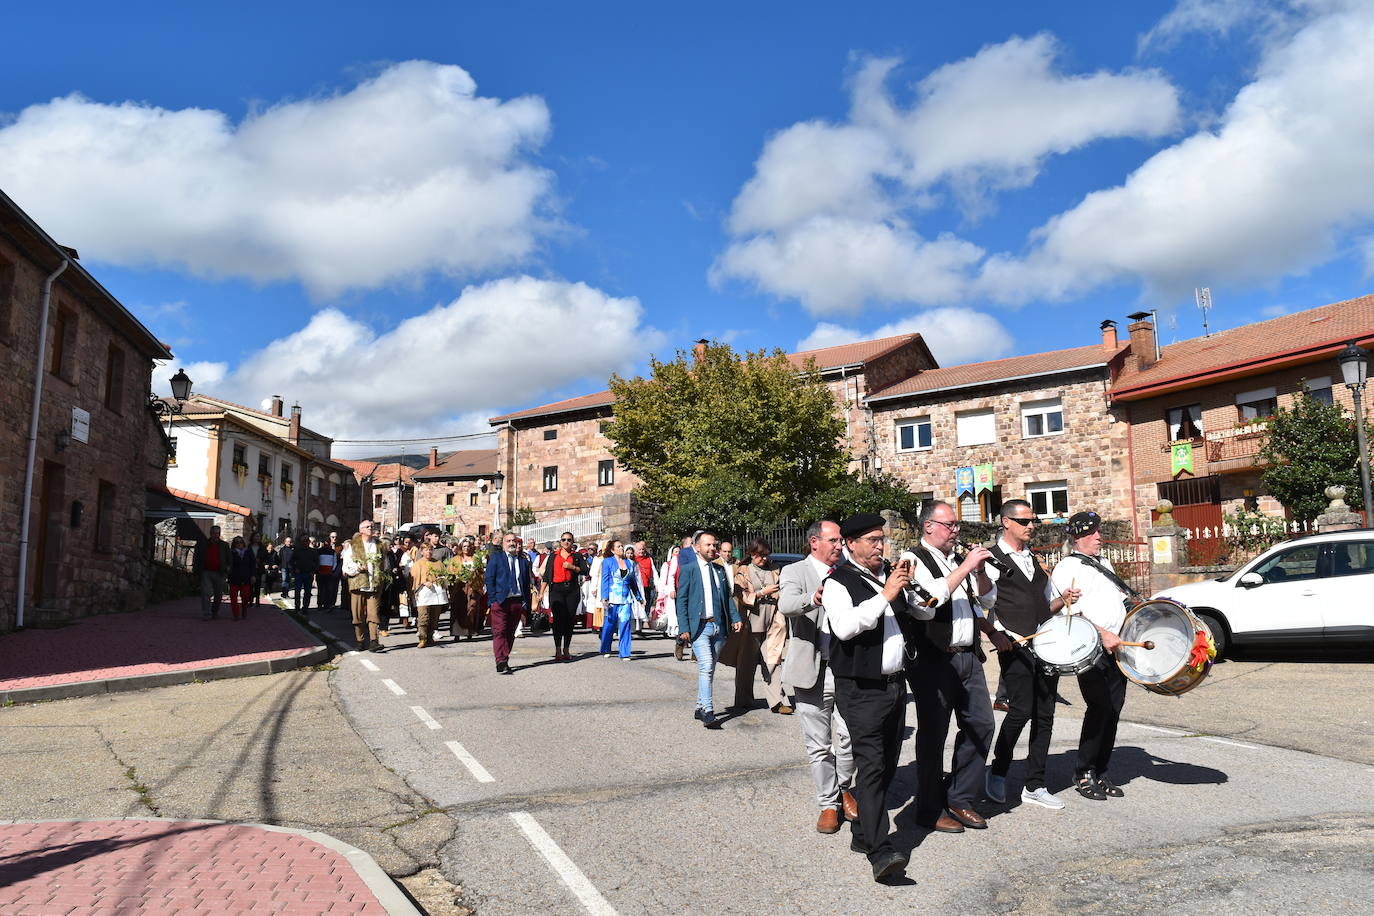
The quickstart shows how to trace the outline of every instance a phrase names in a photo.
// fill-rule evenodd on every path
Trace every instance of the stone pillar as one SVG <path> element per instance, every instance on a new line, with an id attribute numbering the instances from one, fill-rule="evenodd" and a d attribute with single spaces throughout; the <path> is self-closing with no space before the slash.
<path id="1" fill-rule="evenodd" d="M 1175 524 L 1172 515 L 1173 504 L 1167 500 L 1162 500 L 1155 506 L 1158 517 L 1155 524 L 1147 530 L 1151 559 L 1150 595 L 1178 582 L 1180 568 L 1187 563 L 1186 551 L 1187 547 L 1184 529 Z"/>
<path id="2" fill-rule="evenodd" d="M 915 527 L 907 522 L 900 514 L 892 510 L 882 510 L 880 513 L 884 520 L 886 527 L 887 538 L 884 549 L 884 557 L 894 563 L 903 550 L 914 550 L 918 538 Z"/>
<path id="3" fill-rule="evenodd" d="M 1324 493 L 1330 502 L 1326 510 L 1315 519 L 1317 531 L 1322 533 L 1360 528 L 1364 522 L 1361 515 L 1350 509 L 1344 499 L 1347 490 L 1342 486 L 1334 485 L 1326 488 Z"/>

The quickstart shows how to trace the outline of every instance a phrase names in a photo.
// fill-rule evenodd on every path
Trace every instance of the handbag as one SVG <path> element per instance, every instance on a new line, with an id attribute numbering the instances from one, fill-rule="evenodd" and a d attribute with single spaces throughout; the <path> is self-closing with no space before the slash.
<path id="1" fill-rule="evenodd" d="M 747 666 L 759 656 L 759 646 L 752 633 L 746 626 L 737 631 L 732 630 L 727 637 L 726 643 L 722 648 L 717 659 L 718 664 L 733 667 Z"/>

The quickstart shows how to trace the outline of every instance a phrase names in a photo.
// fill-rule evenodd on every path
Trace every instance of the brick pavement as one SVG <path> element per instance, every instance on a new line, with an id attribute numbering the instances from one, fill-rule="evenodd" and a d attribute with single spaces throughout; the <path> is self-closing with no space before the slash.
<path id="1" fill-rule="evenodd" d="M 0 912 L 13 916 L 66 916 L 73 914 L 273 913 L 288 916 L 311 914 L 383 914 L 389 912 L 344 852 L 356 858 L 362 854 L 333 840 L 334 849 L 298 832 L 216 822 L 130 819 L 121 820 L 0 823 Z M 391 912 L 413 912 L 371 861 L 370 880 L 386 882 L 377 888 L 393 902 Z"/>
<path id="2" fill-rule="evenodd" d="M 201 621 L 199 598 L 192 597 L 160 604 L 140 611 L 87 617 L 59 630 L 30 629 L 0 637 L 0 692 L 225 666 L 237 663 L 286 659 L 318 647 L 317 643 L 284 613 L 267 603 L 253 607 L 245 621 L 231 621 L 226 603 L 218 620 Z"/>

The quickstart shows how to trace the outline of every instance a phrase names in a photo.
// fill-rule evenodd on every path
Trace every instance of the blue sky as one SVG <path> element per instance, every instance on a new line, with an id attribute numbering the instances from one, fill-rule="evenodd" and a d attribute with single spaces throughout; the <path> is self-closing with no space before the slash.
<path id="1" fill-rule="evenodd" d="M 343 439 L 449 435 L 483 429 L 485 416 L 601 388 L 609 371 L 631 372 L 702 335 L 744 348 L 812 346 L 920 329 L 942 365 L 1092 343 L 1100 320 L 1159 307 L 1164 341 L 1201 333 L 1192 286 L 1212 287 L 1217 328 L 1367 293 L 1374 256 L 1372 164 L 1374 11 L 1369 3 L 1184 0 L 1180 3 L 932 4 L 710 3 L 670 10 L 635 4 L 279 4 L 68 4 L 59 11 L 26 6 L 8 13 L 13 42 L 0 66 L 0 184 L 176 350 L 203 390 L 254 404 L 275 392 L 304 405 L 308 424 Z"/>

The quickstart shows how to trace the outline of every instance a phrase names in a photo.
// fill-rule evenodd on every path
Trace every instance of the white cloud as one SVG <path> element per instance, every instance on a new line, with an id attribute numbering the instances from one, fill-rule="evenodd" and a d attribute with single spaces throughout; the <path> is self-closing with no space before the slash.
<path id="1" fill-rule="evenodd" d="M 475 81 L 460 67 L 409 60 L 337 95 L 284 102 L 250 114 L 237 124 L 222 112 L 198 109 L 169 110 L 138 102 L 103 104 L 75 94 L 26 108 L 0 130 L 0 184 L 48 229 L 91 260 L 124 265 L 157 265 L 205 275 L 245 277 L 260 282 L 299 280 L 318 296 L 410 279 L 429 271 L 465 275 L 513 264 L 529 256 L 544 228 L 540 213 L 551 189 L 552 175 L 529 160 L 550 132 L 549 113 L 541 98 L 523 97 L 504 101 L 477 95 Z"/>
<path id="2" fill-rule="evenodd" d="M 712 282 L 740 279 L 776 296 L 797 298 L 816 315 L 857 310 L 868 302 L 946 302 L 964 298 L 972 269 L 984 253 L 971 243 L 944 234 L 932 240 L 917 231 L 915 218 L 945 190 L 953 192 L 969 215 L 985 210 L 988 193 L 1031 183 L 1047 158 L 1107 137 L 1155 137 L 1175 129 L 1178 119 L 1177 93 L 1164 77 L 1155 71 L 1066 75 L 1055 69 L 1058 46 L 1051 36 L 1039 35 L 986 47 L 973 56 L 937 69 L 916 85 L 914 103 L 903 108 L 887 89 L 896 61 L 875 59 L 862 66 L 851 83 L 851 112 L 846 122 L 802 121 L 768 139 L 752 176 L 735 199 L 728 225 L 735 238 L 712 267 Z"/>
<path id="3" fill-rule="evenodd" d="M 1214 130 L 1201 131 L 1152 156 L 1118 187 L 1092 193 L 1074 208 L 1053 218 L 1033 234 L 1034 246 L 1024 257 L 1003 255 L 989 259 L 980 278 L 978 290 L 1002 302 L 1021 302 L 1036 298 L 1077 298 L 1096 285 L 1126 280 L 1143 282 L 1149 295 L 1165 301 L 1184 296 L 1195 284 L 1250 286 L 1309 269 L 1333 257 L 1344 232 L 1367 225 L 1374 216 L 1369 150 L 1374 148 L 1374 107 L 1367 103 L 1374 76 L 1374 7 L 1367 3 L 1323 4 L 1321 13 L 1285 40 L 1266 46 L 1255 79 L 1238 93 Z"/>
<path id="4" fill-rule="evenodd" d="M 998 319 L 984 312 L 960 307 L 943 307 L 926 310 L 889 323 L 868 332 L 828 322 L 819 322 L 811 333 L 797 344 L 797 350 L 809 350 L 866 340 L 911 333 L 920 333 L 939 364 L 949 366 L 997 358 L 1009 354 L 1014 346 L 1013 336 Z"/>
<path id="5" fill-rule="evenodd" d="M 585 378 L 601 386 L 611 371 L 627 371 L 663 342 L 659 332 L 643 324 L 643 308 L 636 298 L 615 298 L 584 284 L 517 277 L 466 288 L 457 299 L 410 318 L 383 334 L 331 307 L 315 313 L 305 326 L 249 355 L 231 369 L 215 362 L 186 366 L 198 391 L 253 406 L 274 393 L 302 405 L 305 425 L 337 438 L 391 438 L 414 435 L 433 436 L 486 428 L 485 419 L 505 409 L 524 408 L 547 392 Z"/>
<path id="6" fill-rule="evenodd" d="M 1266 30 L 1277 28 L 1287 19 L 1286 3 L 1263 2 L 1259 0 L 1181 0 L 1170 12 L 1138 40 L 1138 52 L 1143 53 L 1154 48 L 1168 49 L 1189 34 L 1200 33 L 1225 38 L 1242 25 L 1254 23 Z"/>

